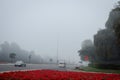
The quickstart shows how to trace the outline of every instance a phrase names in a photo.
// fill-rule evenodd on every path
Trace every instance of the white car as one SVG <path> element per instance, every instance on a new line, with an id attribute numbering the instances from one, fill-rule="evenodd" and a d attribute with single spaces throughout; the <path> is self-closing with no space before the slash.
<path id="1" fill-rule="evenodd" d="M 13 65 L 16 67 L 18 66 L 19 67 L 26 67 L 26 64 L 22 61 L 15 61 L 17 62 Z"/>
<path id="2" fill-rule="evenodd" d="M 76 64 L 75 69 L 82 69 L 84 66 L 82 62 L 80 62 Z"/>
<path id="3" fill-rule="evenodd" d="M 66 63 L 64 62 L 59 62 L 58 65 L 59 67 L 64 68 L 66 67 Z"/>

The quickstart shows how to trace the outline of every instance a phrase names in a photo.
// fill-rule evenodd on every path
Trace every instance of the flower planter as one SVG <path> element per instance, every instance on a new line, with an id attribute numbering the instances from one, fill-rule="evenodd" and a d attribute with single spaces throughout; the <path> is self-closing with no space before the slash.
<path id="1" fill-rule="evenodd" d="M 50 70 L 35 70 L 31 71 L 22 71 L 8 72 L 0 73 L 0 80 L 120 80 L 120 74 L 112 74 L 98 73 L 82 72 L 65 71 Z"/>

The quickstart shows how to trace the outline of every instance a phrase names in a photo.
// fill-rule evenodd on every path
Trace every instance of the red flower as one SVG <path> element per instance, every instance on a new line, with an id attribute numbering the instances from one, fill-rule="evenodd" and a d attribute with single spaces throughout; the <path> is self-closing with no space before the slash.
<path id="1" fill-rule="evenodd" d="M 49 70 L 35 70 L 33 71 L 20 71 L 14 72 L 0 73 L 0 80 L 120 80 L 120 74 L 110 74 L 100 73 L 96 73 L 80 72 L 65 71 Z"/>

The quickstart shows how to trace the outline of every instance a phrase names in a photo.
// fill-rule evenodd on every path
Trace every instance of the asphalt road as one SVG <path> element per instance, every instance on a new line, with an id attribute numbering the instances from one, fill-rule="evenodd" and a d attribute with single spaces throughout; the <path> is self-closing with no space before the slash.
<path id="1" fill-rule="evenodd" d="M 14 64 L 0 64 L 0 72 L 9 71 L 23 70 L 34 70 L 39 69 L 37 70 L 41 69 L 45 69 L 58 70 L 62 70 L 67 71 L 68 69 L 72 69 L 73 67 L 74 66 L 67 65 L 67 67 L 65 68 L 59 68 L 57 64 L 26 64 L 26 67 L 15 67 Z"/>

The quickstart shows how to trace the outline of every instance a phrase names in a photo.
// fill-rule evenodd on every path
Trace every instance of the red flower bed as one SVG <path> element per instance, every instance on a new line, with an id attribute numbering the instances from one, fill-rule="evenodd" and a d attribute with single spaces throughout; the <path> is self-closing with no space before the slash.
<path id="1" fill-rule="evenodd" d="M 96 73 L 80 72 L 65 71 L 49 70 L 36 70 L 32 71 L 24 71 L 10 72 L 0 73 L 0 80 L 120 80 L 120 74 L 112 74 Z"/>

